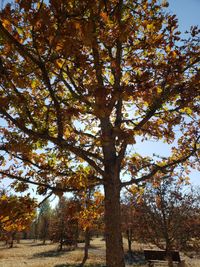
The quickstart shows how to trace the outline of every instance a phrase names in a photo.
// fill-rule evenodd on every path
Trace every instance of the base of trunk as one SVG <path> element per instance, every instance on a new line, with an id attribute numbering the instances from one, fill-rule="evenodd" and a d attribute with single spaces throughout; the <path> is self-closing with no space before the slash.
<path id="1" fill-rule="evenodd" d="M 117 188 L 113 188 L 113 186 L 109 186 L 105 187 L 105 228 L 106 250 L 106 266 L 109 267 L 125 267 L 123 246 L 121 228 L 121 216 L 120 195 L 120 190 L 117 190 Z"/>

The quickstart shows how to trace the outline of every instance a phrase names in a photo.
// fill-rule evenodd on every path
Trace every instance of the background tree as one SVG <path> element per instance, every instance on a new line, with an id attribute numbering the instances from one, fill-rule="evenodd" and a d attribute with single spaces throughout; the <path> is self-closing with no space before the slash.
<path id="1" fill-rule="evenodd" d="M 35 216 L 35 212 L 36 204 L 35 200 L 30 198 L 28 195 L 23 197 L 14 196 L 12 195 L 8 195 L 3 193 L 0 197 L 0 221 L 1 235 L 3 235 L 3 238 L 10 240 L 10 247 L 13 247 L 13 243 L 14 237 L 17 232 L 21 232 L 29 227 Z"/>
<path id="2" fill-rule="evenodd" d="M 43 240 L 43 244 L 45 244 L 46 241 L 49 237 L 49 228 L 51 217 L 51 212 L 52 212 L 50 204 L 48 199 L 47 199 L 40 205 L 39 210 L 37 221 L 38 224 L 37 229 L 38 230 L 39 238 Z"/>
<path id="3" fill-rule="evenodd" d="M 162 179 L 154 185 L 148 183 L 143 194 L 137 202 L 139 204 L 134 205 L 133 199 L 137 199 L 136 195 L 130 199 L 130 203 L 133 203 L 132 209 L 133 207 L 137 213 L 137 229 L 140 240 L 152 243 L 158 247 L 165 250 L 170 260 L 170 251 L 175 250 L 187 250 L 188 246 L 192 246 L 192 243 L 198 242 L 200 232 L 199 217 L 200 200 L 199 193 L 191 188 L 184 189 L 184 185 L 179 183 L 175 179 L 171 179 Z M 170 261 L 168 266 L 172 266 L 172 262 Z M 193 246 L 194 250 L 195 246 Z"/>
<path id="4" fill-rule="evenodd" d="M 59 198 L 59 202 L 54 211 L 52 217 L 50 227 L 50 239 L 55 242 L 59 242 L 59 250 L 62 251 L 64 243 L 65 244 L 76 246 L 78 241 L 78 221 L 77 214 L 80 208 L 80 205 L 78 201 L 73 199 L 68 199 L 63 196 Z"/>
<path id="5" fill-rule="evenodd" d="M 91 190 L 86 188 L 86 189 L 78 194 L 78 196 L 80 200 L 81 205 L 80 206 L 80 211 L 78 215 L 78 220 L 80 228 L 83 230 L 85 238 L 84 256 L 80 266 L 84 266 L 88 258 L 88 252 L 90 245 L 90 240 L 92 232 L 95 228 L 99 226 L 100 221 L 99 221 L 104 213 L 103 204 L 104 196 L 98 191 Z"/>
<path id="6" fill-rule="evenodd" d="M 162 4 L 157 0 L 150 1 L 146 0 L 72 1 L 57 1 L 17 0 L 14 6 L 7 4 L 1 13 L 0 34 L 0 50 L 1 54 L 0 63 L 0 114 L 5 123 L 1 128 L 1 150 L 7 152 L 1 160 L 3 165 L 8 158 L 15 159 L 15 165 L 1 167 L 1 176 L 17 179 L 16 187 L 25 190 L 28 182 L 38 186 L 38 193 L 46 194 L 48 189 L 55 192 L 75 190 L 75 181 L 82 177 L 81 168 L 83 162 L 90 167 L 90 177 L 88 186 L 103 184 L 105 193 L 105 215 L 106 259 L 108 267 L 124 267 L 120 212 L 120 193 L 122 187 L 149 179 L 155 174 L 170 171 L 184 162 L 184 171 L 188 164 L 194 167 L 198 149 L 199 131 L 198 123 L 199 117 L 199 29 L 192 27 L 190 37 L 186 40 L 181 40 L 176 17 L 165 12 L 166 0 Z M 146 140 L 166 141 L 169 145 L 177 139 L 169 157 L 146 157 L 136 154 L 130 148 L 141 139 Z M 122 177 L 125 170 L 131 178 L 126 182 Z M 180 132 L 177 137 L 175 130 Z"/>
<path id="7" fill-rule="evenodd" d="M 36 241 L 37 243 L 38 235 L 38 223 L 37 214 L 36 217 L 33 221 L 30 227 L 30 229 L 27 234 L 29 239 L 33 239 L 35 243 Z"/>
<path id="8" fill-rule="evenodd" d="M 121 210 L 122 216 L 122 231 L 124 235 L 127 239 L 128 245 L 128 252 L 131 253 L 132 251 L 132 245 L 133 241 L 140 241 L 141 239 L 140 231 L 141 223 L 140 219 L 142 215 L 142 212 L 138 206 L 141 200 L 142 196 L 144 192 L 143 188 L 140 188 L 136 186 L 131 186 L 133 187 L 129 188 L 127 192 L 125 192 L 122 198 Z"/>

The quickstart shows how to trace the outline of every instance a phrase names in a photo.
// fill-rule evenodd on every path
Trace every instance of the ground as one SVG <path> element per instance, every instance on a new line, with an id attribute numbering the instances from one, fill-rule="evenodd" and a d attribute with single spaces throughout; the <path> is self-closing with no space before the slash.
<path id="1" fill-rule="evenodd" d="M 3 244 L 4 243 L 0 244 L 0 267 L 53 267 L 77 267 L 81 261 L 83 256 L 83 244 L 79 244 L 78 249 L 71 251 L 57 252 L 58 244 L 52 244 L 48 242 L 47 245 L 42 245 L 42 242 L 30 240 L 22 240 L 19 244 L 15 244 L 14 248 L 10 249 L 6 248 Z M 87 262 L 86 266 L 91 267 L 101 267 L 105 266 L 105 242 L 100 238 L 94 238 L 91 242 L 91 247 L 89 251 L 89 258 Z M 126 257 L 126 267 L 136 266 L 141 267 L 147 266 L 144 261 L 142 254 L 142 249 L 151 247 L 140 244 L 134 243 L 132 248 L 138 252 L 134 254 L 135 263 L 127 254 Z M 200 267 L 200 258 L 190 258 L 186 256 L 181 254 L 181 257 L 185 259 L 186 267 Z M 126 241 L 124 241 L 125 247 L 126 250 Z"/>

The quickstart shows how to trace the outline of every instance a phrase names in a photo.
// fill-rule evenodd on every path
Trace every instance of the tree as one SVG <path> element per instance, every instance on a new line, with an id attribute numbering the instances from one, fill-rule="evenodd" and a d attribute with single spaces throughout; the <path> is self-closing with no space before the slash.
<path id="1" fill-rule="evenodd" d="M 103 202 L 104 198 L 102 194 L 98 191 L 91 190 L 91 189 L 87 190 L 87 186 L 86 189 L 78 194 L 78 196 L 80 200 L 80 211 L 78 215 L 78 220 L 80 228 L 84 231 L 85 237 L 84 257 L 80 265 L 80 266 L 84 266 L 88 258 L 88 252 L 90 244 L 91 231 L 97 226 L 103 214 Z"/>
<path id="2" fill-rule="evenodd" d="M 51 220 L 50 229 L 50 236 L 52 240 L 60 243 L 59 250 L 62 250 L 64 242 L 66 241 L 70 243 L 71 242 L 74 246 L 78 241 L 79 234 L 81 230 L 84 234 L 85 239 L 84 256 L 80 266 L 84 266 L 84 265 L 88 258 L 88 251 L 90 244 L 90 239 L 92 230 L 96 229 L 99 220 L 103 214 L 103 195 L 98 191 L 87 189 L 80 191 L 71 199 L 67 199 L 62 196 L 60 199 L 59 203 L 55 210 Z"/>
<path id="3" fill-rule="evenodd" d="M 51 217 L 51 207 L 48 199 L 47 199 L 40 205 L 39 210 L 38 219 L 37 217 L 38 225 L 38 229 L 39 239 L 40 237 L 43 241 L 43 244 L 45 244 L 47 239 L 49 235 L 49 228 Z"/>
<path id="4" fill-rule="evenodd" d="M 64 245 L 66 241 L 70 243 L 70 241 L 72 245 L 77 245 L 78 239 L 78 217 L 77 215 L 80 209 L 80 205 L 78 201 L 73 199 L 68 199 L 62 196 L 61 198 L 60 196 L 59 202 L 54 211 L 52 217 L 50 225 L 50 239 L 55 242 L 59 242 L 59 251 L 62 251 Z"/>
<path id="5" fill-rule="evenodd" d="M 154 244 L 158 247 L 165 250 L 169 258 L 169 266 L 173 266 L 171 259 L 170 252 L 173 250 L 185 250 L 199 239 L 200 229 L 199 218 L 200 198 L 198 192 L 190 187 L 184 190 L 184 184 L 178 183 L 175 179 L 161 179 L 160 182 L 155 185 L 150 184 L 146 187 L 144 192 L 137 205 L 134 205 L 136 196 L 130 197 L 130 208 L 132 202 L 132 207 L 137 213 L 137 224 L 135 223 L 137 233 L 140 239 L 146 242 L 150 242 Z"/>
<path id="6" fill-rule="evenodd" d="M 24 233 L 24 237 L 22 238 L 27 239 L 33 239 L 35 243 L 36 241 L 37 243 L 38 235 L 38 225 L 37 214 L 36 217 L 32 222 L 29 229 Z"/>
<path id="7" fill-rule="evenodd" d="M 199 147 L 198 143 L 199 137 L 198 129 L 199 111 L 199 49 L 198 38 L 199 30 L 195 27 L 191 28 L 191 36 L 186 40 L 181 40 L 176 17 L 165 12 L 166 1 L 161 4 L 156 0 L 142 0 L 76 1 L 52 0 L 46 1 L 28 0 L 16 0 L 15 6 L 7 4 L 1 13 L 0 34 L 0 49 L 1 53 L 0 64 L 1 80 L 0 95 L 0 114 L 4 122 L 1 128 L 2 143 L 0 149 L 8 154 L 1 159 L 3 165 L 9 157 L 15 160 L 15 168 L 4 166 L 0 172 L 3 177 L 9 177 L 18 181 L 16 186 L 24 191 L 29 183 L 37 185 L 39 194 L 46 194 L 48 190 L 58 193 L 77 190 L 77 184 L 81 179 L 83 162 L 89 169 L 88 187 L 102 184 L 105 192 L 105 215 L 106 259 L 108 267 L 124 267 L 120 212 L 120 193 L 122 187 L 150 179 L 155 174 L 173 170 L 181 164 L 194 166 Z M 127 151 L 140 139 L 147 140 L 166 141 L 169 145 L 176 139 L 176 144 L 167 158 L 146 157 Z M 125 170 L 130 175 L 126 182 L 122 177 Z M 179 135 L 175 134 L 179 129 Z"/>
<path id="8" fill-rule="evenodd" d="M 0 195 L 0 227 L 2 234 L 3 232 L 4 239 L 5 237 L 9 239 L 10 239 L 10 246 L 12 249 L 13 245 L 13 241 L 14 237 L 17 232 L 21 232 L 29 227 L 31 223 L 34 218 L 35 214 L 36 203 L 34 199 L 31 199 L 28 195 L 23 197 L 19 197 L 11 195 L 10 196 L 4 193 Z"/>
<path id="9" fill-rule="evenodd" d="M 132 187 L 128 193 L 124 194 L 123 200 L 121 205 L 122 221 L 122 231 L 127 239 L 128 245 L 128 252 L 131 253 L 132 251 L 132 242 L 140 240 L 140 233 L 139 235 L 141 224 L 140 219 L 141 213 L 140 209 L 136 207 L 138 207 L 138 201 L 140 201 L 141 194 L 143 193 L 141 189 L 141 192 L 137 187 L 135 188 Z"/>

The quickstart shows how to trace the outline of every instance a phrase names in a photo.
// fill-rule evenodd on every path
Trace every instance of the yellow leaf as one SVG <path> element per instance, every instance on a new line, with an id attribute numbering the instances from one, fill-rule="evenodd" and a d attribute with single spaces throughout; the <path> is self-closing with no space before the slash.
<path id="1" fill-rule="evenodd" d="M 40 9 L 41 5 L 41 3 L 39 1 L 37 4 L 37 9 Z"/>
<path id="2" fill-rule="evenodd" d="M 162 125 L 163 123 L 163 121 L 160 117 L 157 121 L 158 126 L 159 125 Z"/>
<path id="3" fill-rule="evenodd" d="M 147 30 L 151 30 L 149 31 L 154 30 L 154 24 L 152 23 L 153 24 L 148 24 L 147 26 Z"/>
<path id="4" fill-rule="evenodd" d="M 157 88 L 157 92 L 158 94 L 162 93 L 162 88 L 158 86 Z"/>
<path id="5" fill-rule="evenodd" d="M 37 86 L 37 81 L 35 80 L 34 79 L 31 83 L 32 90 L 33 88 L 34 90 Z"/>
<path id="6" fill-rule="evenodd" d="M 10 21 L 6 20 L 8 19 L 3 19 L 2 23 L 5 28 L 9 27 L 11 25 Z"/>
<path id="7" fill-rule="evenodd" d="M 180 111 L 189 115 L 193 114 L 192 113 L 192 112 L 191 108 L 187 107 L 180 109 Z"/>
<path id="8" fill-rule="evenodd" d="M 60 59 L 56 60 L 56 63 L 57 67 L 62 68 L 64 63 L 64 60 Z"/>
<path id="9" fill-rule="evenodd" d="M 4 200 L 2 201 L 7 200 L 7 196 L 6 195 L 2 195 L 1 200 Z"/>
<path id="10" fill-rule="evenodd" d="M 176 58 L 177 54 L 176 51 L 172 51 L 171 54 L 173 58 Z"/>
<path id="11" fill-rule="evenodd" d="M 168 52 L 168 54 L 171 50 L 171 48 L 168 44 L 168 46 L 166 46 L 166 52 Z"/>
<path id="12" fill-rule="evenodd" d="M 9 220 L 9 216 L 4 217 L 1 221 L 1 223 L 3 223 Z"/>
<path id="13" fill-rule="evenodd" d="M 16 29 L 19 35 L 22 35 L 23 33 L 23 29 L 19 27 L 16 28 Z"/>

